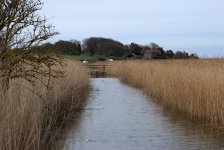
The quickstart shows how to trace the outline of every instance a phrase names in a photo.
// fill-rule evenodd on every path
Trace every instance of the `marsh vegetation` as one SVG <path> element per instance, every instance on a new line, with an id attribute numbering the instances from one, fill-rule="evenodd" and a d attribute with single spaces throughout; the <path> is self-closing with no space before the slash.
<path id="1" fill-rule="evenodd" d="M 193 120 L 197 120 L 204 123 L 210 124 L 218 128 L 223 128 L 224 122 L 224 103 L 223 101 L 224 97 L 223 93 L 224 93 L 224 59 L 203 59 L 201 60 L 182 60 L 148 61 L 126 61 L 114 62 L 110 64 L 111 66 L 108 71 L 109 73 L 118 77 L 124 82 L 134 86 L 142 89 L 154 98 L 154 100 L 165 105 L 174 110 L 185 113 L 187 115 Z"/>
<path id="2" fill-rule="evenodd" d="M 23 79 L 17 79 L 10 82 L 10 87 L 7 93 L 1 93 L 4 91 L 0 91 L 0 127 L 0 148 L 3 150 L 13 150 L 17 149 L 20 150 L 24 149 L 28 150 L 43 149 L 47 149 L 54 145 L 54 141 L 56 136 L 64 122 L 73 114 L 78 112 L 82 107 L 87 93 L 89 88 L 89 77 L 84 69 L 80 63 L 71 61 L 67 61 L 62 69 L 65 73 L 63 77 L 56 79 L 52 81 L 52 87 L 50 90 L 45 87 L 44 88 L 40 82 L 34 86 L 33 86 L 28 82 Z"/>

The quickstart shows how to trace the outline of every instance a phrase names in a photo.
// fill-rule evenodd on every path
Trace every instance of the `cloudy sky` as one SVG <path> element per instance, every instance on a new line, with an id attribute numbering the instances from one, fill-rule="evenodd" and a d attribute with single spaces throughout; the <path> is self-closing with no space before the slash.
<path id="1" fill-rule="evenodd" d="M 117 40 L 127 44 L 134 42 L 141 44 L 148 44 L 151 42 L 157 43 L 165 49 L 180 50 L 184 50 L 191 53 L 194 52 L 200 56 L 209 57 L 215 56 L 224 57 L 224 0 L 62 0 L 43 0 L 44 4 L 42 12 L 49 18 L 49 22 L 53 23 L 60 34 L 52 39 L 52 42 L 60 39 L 67 40 L 76 39 L 80 41 L 88 37 L 105 37 Z"/>

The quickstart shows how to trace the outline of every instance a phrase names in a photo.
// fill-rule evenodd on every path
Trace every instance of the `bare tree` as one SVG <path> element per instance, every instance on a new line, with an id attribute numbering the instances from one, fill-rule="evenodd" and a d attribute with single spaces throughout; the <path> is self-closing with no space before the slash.
<path id="1" fill-rule="evenodd" d="M 151 42 L 149 46 L 151 49 L 156 49 L 161 48 L 159 45 L 153 42 Z"/>
<path id="2" fill-rule="evenodd" d="M 42 81 L 43 77 L 49 79 L 53 77 L 57 77 L 62 71 L 54 69 L 54 66 L 58 64 L 59 60 L 57 56 L 51 55 L 47 55 L 38 52 L 39 48 L 38 47 L 42 42 L 53 36 L 57 34 L 54 28 L 51 24 L 47 24 L 47 20 L 45 16 L 41 17 L 38 13 L 42 8 L 43 3 L 39 0 L 0 0 L 0 75 L 1 81 L 4 87 L 8 89 L 9 81 L 12 79 L 19 78 L 23 78 L 33 84 L 38 80 L 42 82 L 45 85 L 49 87 L 49 82 Z"/>

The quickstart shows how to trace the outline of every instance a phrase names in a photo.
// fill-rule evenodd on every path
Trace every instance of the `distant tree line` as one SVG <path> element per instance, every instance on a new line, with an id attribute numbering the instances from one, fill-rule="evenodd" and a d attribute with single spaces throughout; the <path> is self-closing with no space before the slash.
<path id="1" fill-rule="evenodd" d="M 39 48 L 42 49 L 43 52 L 47 52 L 46 51 L 51 53 L 51 52 L 55 53 L 55 52 L 59 54 L 66 55 L 80 55 L 82 52 L 81 43 L 77 41 L 67 41 L 61 40 L 53 44 L 51 43 L 46 43 L 40 46 Z"/>
<path id="2" fill-rule="evenodd" d="M 103 38 L 99 38 L 91 37 L 93 38 L 88 38 L 83 41 L 84 48 L 84 52 L 85 54 L 94 55 L 100 55 L 106 57 L 114 56 L 117 57 L 124 57 L 126 53 L 127 55 L 128 48 L 120 42 L 112 39 Z"/>
<path id="3" fill-rule="evenodd" d="M 100 56 L 105 58 L 126 59 L 138 59 L 147 58 L 147 53 L 151 55 L 150 59 L 176 59 L 193 58 L 197 58 L 199 57 L 195 54 L 188 54 L 187 52 L 183 51 L 178 51 L 174 52 L 171 50 L 164 50 L 162 47 L 155 43 L 151 43 L 147 45 L 140 45 L 136 43 L 132 43 L 128 45 L 124 45 L 124 44 L 118 41 L 112 39 L 99 37 L 91 37 L 83 40 L 82 42 L 74 40 L 70 41 L 65 41 L 61 40 L 53 44 L 49 43 L 46 43 L 40 47 L 44 49 L 55 50 L 60 54 L 67 55 L 80 55 L 80 54 L 92 56 Z"/>
<path id="4" fill-rule="evenodd" d="M 164 50 L 163 47 L 162 47 L 155 43 L 151 43 L 148 45 L 140 45 L 136 43 L 130 43 L 132 44 L 128 45 L 129 51 L 128 50 L 129 54 L 126 56 L 129 58 L 145 58 L 145 55 L 148 50 L 149 54 L 151 51 L 151 58 L 154 59 L 178 59 L 193 58 L 197 58 L 199 57 L 195 54 L 188 54 L 187 52 L 183 51 L 178 51 L 174 52 L 171 50 Z"/>

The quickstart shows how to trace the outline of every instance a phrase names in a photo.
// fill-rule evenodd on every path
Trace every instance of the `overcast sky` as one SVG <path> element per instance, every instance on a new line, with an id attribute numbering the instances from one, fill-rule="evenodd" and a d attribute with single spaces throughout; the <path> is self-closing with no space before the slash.
<path id="1" fill-rule="evenodd" d="M 194 52 L 201 56 L 224 56 L 224 0 L 62 0 L 43 0 L 44 4 L 43 13 L 49 18 L 49 22 L 53 23 L 60 34 L 52 39 L 52 41 L 56 41 L 60 39 L 65 40 L 77 39 L 81 41 L 85 38 L 92 37 L 105 37 L 117 40 L 127 44 L 134 42 L 141 44 L 148 44 L 151 42 L 157 43 L 165 49 L 180 50 L 184 50 L 191 53 Z"/>

